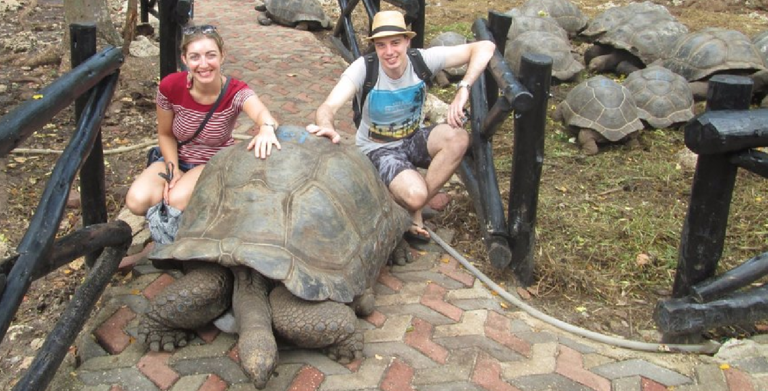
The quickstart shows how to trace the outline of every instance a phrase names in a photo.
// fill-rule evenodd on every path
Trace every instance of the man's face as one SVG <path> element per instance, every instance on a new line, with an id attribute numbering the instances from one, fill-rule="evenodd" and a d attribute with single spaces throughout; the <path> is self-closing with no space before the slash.
<path id="1" fill-rule="evenodd" d="M 385 70 L 389 70 L 400 76 L 404 70 L 406 61 L 405 58 L 408 47 L 411 39 L 404 35 L 398 35 L 396 36 L 384 37 L 375 39 L 374 44 L 377 55 L 382 66 Z"/>

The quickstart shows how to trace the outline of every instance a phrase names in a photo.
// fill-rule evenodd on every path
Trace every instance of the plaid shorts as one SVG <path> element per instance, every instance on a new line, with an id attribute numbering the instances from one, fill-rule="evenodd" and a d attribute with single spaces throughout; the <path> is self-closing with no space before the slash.
<path id="1" fill-rule="evenodd" d="M 427 168 L 432 160 L 428 150 L 427 143 L 430 134 L 434 126 L 421 128 L 408 137 L 402 140 L 402 143 L 393 147 L 383 147 L 374 150 L 366 154 L 378 171 L 381 178 L 388 187 L 394 178 L 401 172 L 408 169 Z"/>

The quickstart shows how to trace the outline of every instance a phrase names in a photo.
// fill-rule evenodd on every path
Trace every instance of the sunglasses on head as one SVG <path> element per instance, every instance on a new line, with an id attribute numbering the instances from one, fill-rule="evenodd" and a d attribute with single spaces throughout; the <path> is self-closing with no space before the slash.
<path id="1" fill-rule="evenodd" d="M 190 35 L 198 33 L 207 34 L 212 33 L 216 31 L 216 27 L 212 25 L 201 25 L 195 26 L 184 27 L 181 32 L 185 35 Z"/>

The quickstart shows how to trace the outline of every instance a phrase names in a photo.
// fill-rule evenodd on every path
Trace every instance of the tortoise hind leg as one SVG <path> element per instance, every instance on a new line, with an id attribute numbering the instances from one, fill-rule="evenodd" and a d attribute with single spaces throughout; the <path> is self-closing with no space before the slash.
<path id="1" fill-rule="evenodd" d="M 232 304 L 233 312 L 239 326 L 238 337 L 238 347 L 241 365 L 253 382 L 254 386 L 258 389 L 264 389 L 276 365 L 278 357 L 277 346 L 271 326 L 272 321 L 270 305 L 268 300 L 269 284 L 267 280 L 257 272 L 249 268 L 240 266 L 232 269 L 235 275 L 235 285 Z"/>
<path id="2" fill-rule="evenodd" d="M 290 293 L 283 285 L 274 289 L 270 295 L 270 301 L 273 311 L 273 323 L 277 333 L 298 346 L 305 348 L 326 348 L 329 357 L 342 363 L 347 363 L 362 357 L 363 341 L 362 332 L 356 328 L 357 319 L 352 309 L 348 306 L 341 303 L 330 301 L 311 302 L 299 298 Z"/>
<path id="3" fill-rule="evenodd" d="M 167 287 L 151 302 L 149 311 L 141 317 L 138 328 L 138 340 L 147 343 L 152 351 L 172 351 L 176 348 L 185 346 L 191 338 L 191 334 L 187 330 L 195 329 L 206 325 L 226 310 L 231 305 L 231 299 L 233 280 L 231 272 L 224 267 L 217 264 L 203 263 L 191 270 L 181 278 Z"/>

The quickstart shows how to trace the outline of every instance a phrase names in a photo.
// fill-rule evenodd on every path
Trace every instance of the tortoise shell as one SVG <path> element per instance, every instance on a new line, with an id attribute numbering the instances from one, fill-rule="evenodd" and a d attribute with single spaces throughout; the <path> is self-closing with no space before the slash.
<path id="1" fill-rule="evenodd" d="M 608 141 L 616 142 L 644 127 L 638 116 L 637 107 L 628 89 L 614 81 L 602 75 L 598 75 L 582 82 L 572 89 L 558 107 L 559 114 L 566 125 L 578 128 L 591 129 L 596 131 Z"/>
<path id="2" fill-rule="evenodd" d="M 649 64 L 661 58 L 676 41 L 679 37 L 688 33 L 688 28 L 673 17 L 665 7 L 647 1 L 642 3 L 631 3 L 625 6 L 612 8 L 597 16 L 581 34 L 584 35 L 597 37 L 597 42 L 627 51 L 637 57 L 645 64 Z"/>
<path id="3" fill-rule="evenodd" d="M 448 46 L 453 46 L 462 45 L 467 43 L 467 38 L 459 33 L 451 31 L 447 31 L 437 35 L 428 43 L 427 47 Z M 466 73 L 467 65 L 457 67 L 446 68 L 443 70 L 453 77 L 458 77 L 462 76 Z"/>
<path id="4" fill-rule="evenodd" d="M 574 79 L 585 68 L 582 64 L 574 58 L 571 52 L 571 48 L 568 40 L 563 40 L 560 36 L 544 31 L 529 31 L 519 35 L 513 40 L 507 42 L 504 56 L 511 69 L 516 73 L 519 73 L 522 55 L 526 53 L 533 53 L 544 54 L 552 58 L 552 76 L 561 81 L 566 81 Z"/>
<path id="5" fill-rule="evenodd" d="M 520 8 L 523 14 L 530 16 L 548 16 L 554 18 L 561 27 L 571 35 L 575 35 L 585 27 L 589 18 L 583 14 L 576 4 L 568 0 L 527 0 Z"/>
<path id="6" fill-rule="evenodd" d="M 155 249 L 149 259 L 216 262 L 228 267 L 243 265 L 256 270 L 266 277 L 283 283 L 294 295 L 307 300 L 331 300 L 347 303 L 374 283 L 380 271 L 411 222 L 409 213 L 395 203 L 370 161 L 353 145 L 332 144 L 327 138 L 310 135 L 303 127 L 280 126 L 276 133 L 283 149 L 273 151 L 268 159 L 256 159 L 243 142 L 218 152 L 206 165 L 197 183 L 192 197 L 184 212 L 176 239 L 173 243 Z"/>
<path id="7" fill-rule="evenodd" d="M 658 66 L 652 66 L 635 72 L 629 75 L 623 84 L 632 94 L 638 109 L 638 116 L 654 128 L 666 128 L 689 120 L 694 117 L 694 98 L 688 82 L 682 77 L 665 68 Z"/>
<path id="8" fill-rule="evenodd" d="M 306 22 L 315 23 L 323 28 L 329 28 L 332 21 L 328 18 L 318 0 L 265 0 L 265 5 L 268 16 L 280 24 L 288 26 L 294 26 L 301 22 Z"/>
<path id="9" fill-rule="evenodd" d="M 747 72 L 752 72 L 765 69 L 762 58 L 748 37 L 739 31 L 717 28 L 707 28 L 702 30 L 684 35 L 678 38 L 669 51 L 669 57 L 663 61 L 663 66 L 683 76 L 689 81 L 702 80 L 718 72 L 725 71 L 741 70 Z"/>
<path id="10" fill-rule="evenodd" d="M 555 19 L 547 16 L 531 16 L 522 14 L 522 12 L 515 8 L 514 8 L 505 13 L 511 17 L 510 27 L 507 34 L 507 41 L 515 40 L 514 39 L 521 34 L 530 31 L 544 31 L 552 33 L 559 36 L 565 41 L 569 41 L 568 33 L 559 25 Z"/>

